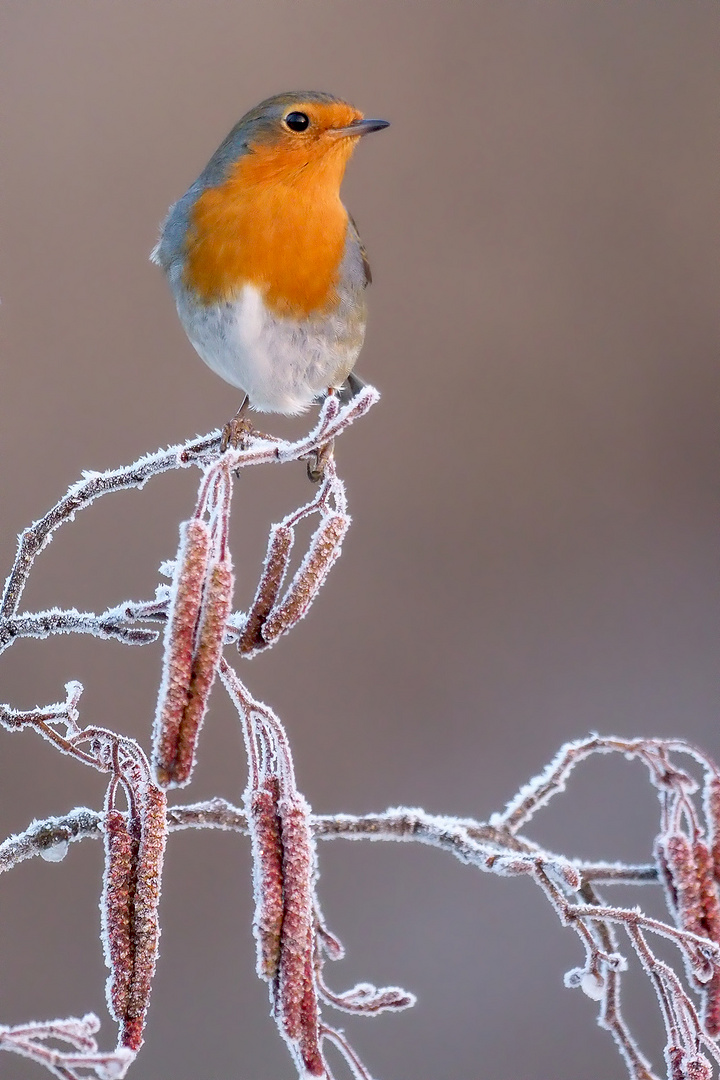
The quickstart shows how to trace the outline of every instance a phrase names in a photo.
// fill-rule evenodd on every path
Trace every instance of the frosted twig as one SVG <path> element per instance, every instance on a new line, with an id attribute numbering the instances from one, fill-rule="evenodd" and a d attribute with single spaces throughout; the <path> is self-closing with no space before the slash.
<path id="1" fill-rule="evenodd" d="M 0 844 L 0 873 L 35 855 L 59 862 L 74 840 L 103 837 L 106 857 L 101 906 L 109 1008 L 119 1027 L 119 1047 L 111 1055 L 99 1052 L 93 1036 L 99 1022 L 94 1017 L 0 1029 L 0 1048 L 26 1054 L 62 1080 L 121 1078 L 141 1045 L 160 932 L 157 916 L 164 846 L 168 832 L 186 828 L 217 828 L 250 835 L 252 852 L 258 975 L 266 981 L 278 1030 L 288 1044 L 300 1078 L 333 1079 L 322 1049 L 327 1041 L 336 1045 L 356 1080 L 372 1079 L 343 1034 L 325 1022 L 320 1005 L 364 1015 L 410 1007 L 415 997 L 398 987 L 360 983 L 343 992 L 327 987 L 325 963 L 343 955 L 342 945 L 326 927 L 318 897 L 317 840 L 337 839 L 424 843 L 488 874 L 533 877 L 562 922 L 578 933 L 585 963 L 566 974 L 566 986 L 580 988 L 599 1005 L 598 1023 L 612 1035 L 633 1080 L 657 1080 L 622 1017 L 621 990 L 626 961 L 617 948 L 623 930 L 656 991 L 666 1030 L 665 1056 L 669 1080 L 710 1080 L 720 1021 L 720 772 L 706 754 L 682 740 L 630 739 L 594 735 L 563 746 L 552 762 L 487 823 L 399 806 L 375 815 L 314 815 L 297 785 L 289 742 L 279 717 L 250 693 L 223 655 L 223 647 L 233 641 L 244 658 L 272 645 L 305 615 L 337 557 L 349 522 L 344 488 L 325 446 L 374 403 L 377 393 L 368 387 L 345 405 L 330 394 L 311 433 L 294 443 L 250 433 L 241 447 L 221 453 L 219 433 L 146 456 L 126 468 L 84 476 L 52 510 L 22 534 L 0 608 L 0 652 L 19 638 L 86 632 L 131 645 L 157 640 L 159 630 L 139 623 L 164 623 L 163 675 L 153 735 L 154 775 L 140 744 L 99 726 L 81 727 L 78 712 L 81 684 L 67 683 L 65 701 L 24 711 L 0 704 L 0 724 L 12 732 L 31 727 L 58 750 L 109 776 L 104 810 L 79 809 L 38 822 Z M 179 554 L 160 567 L 171 583 L 159 584 L 153 600 L 121 602 L 98 614 L 70 609 L 17 613 L 33 560 L 60 527 L 102 494 L 143 485 L 154 475 L 193 464 L 203 470 L 193 519 L 182 525 Z M 572 770 L 594 753 L 619 753 L 644 763 L 661 808 L 652 864 L 589 861 L 551 852 L 520 831 L 566 785 Z M 231 614 L 232 576 L 229 545 L 229 519 L 234 475 L 247 466 L 309 459 L 319 485 L 312 497 L 271 527 L 266 556 L 250 611 Z M 218 671 L 238 712 L 248 756 L 248 780 L 243 808 L 220 799 L 167 808 L 164 787 L 189 783 L 212 684 Z M 596 885 L 661 883 L 674 924 L 601 900 Z M 297 524 L 316 514 L 316 528 L 291 582 L 286 581 Z M 661 935 L 679 947 L 687 964 L 679 974 L 652 953 L 648 936 Z M 70 1052 L 47 1046 L 47 1039 L 71 1045 Z M 692 990 L 702 998 L 699 1011 L 690 1000 Z"/>
<path id="2" fill-rule="evenodd" d="M 325 959 L 338 959 L 343 953 L 341 944 L 325 927 L 317 896 L 318 871 L 310 808 L 297 788 L 289 745 L 280 721 L 267 706 L 253 698 L 225 659 L 220 662 L 220 675 L 238 712 L 249 759 L 248 785 L 245 794 L 246 819 L 252 843 L 255 908 L 253 927 L 257 948 L 257 974 L 268 983 L 274 1017 L 302 1079 L 311 1076 L 331 1080 L 332 1075 L 322 1053 L 322 1040 L 333 1031 L 321 1020 L 320 1000 L 348 1012 L 370 1015 L 411 1006 L 416 998 L 398 987 L 377 988 L 364 982 L 339 995 L 328 989 L 322 976 Z M 346 1055 L 359 1075 L 369 1076 L 348 1046 Z"/>
<path id="3" fill-rule="evenodd" d="M 492 871 L 484 856 L 502 851 L 503 835 L 490 824 L 470 819 L 460 819 L 403 808 L 394 808 L 379 814 L 351 815 L 311 815 L 310 822 L 314 837 L 318 840 L 342 839 L 393 842 L 417 842 L 448 851 L 461 861 L 487 871 Z M 43 854 L 44 850 L 63 840 L 71 841 L 100 837 L 101 813 L 87 808 L 79 808 L 67 814 L 34 822 L 25 831 L 0 843 L 0 872 L 28 858 Z M 210 800 L 188 805 L 168 806 L 167 811 L 168 830 L 172 832 L 185 829 L 217 829 L 248 834 L 247 818 L 244 810 L 217 796 Z M 657 881 L 657 869 L 652 866 L 630 866 L 569 860 L 584 881 L 642 885 Z M 517 835 L 503 852 L 509 858 L 524 847 L 528 856 L 537 854 L 537 846 Z M 467 838 L 478 844 L 470 859 L 467 853 Z M 560 857 L 550 853 L 545 853 L 550 863 L 559 861 Z M 463 831 L 456 830 L 459 823 Z"/>
<path id="4" fill-rule="evenodd" d="M 82 479 L 70 487 L 67 493 L 50 511 L 20 534 L 15 562 L 6 582 L 0 608 L 0 619 L 7 619 L 16 612 L 35 557 L 46 547 L 55 531 L 100 496 L 128 488 L 141 488 L 152 477 L 169 470 L 188 467 L 193 464 L 206 464 L 219 453 L 220 433 L 215 432 L 199 440 L 191 441 L 141 457 L 133 464 L 103 473 L 85 472 Z"/>
<path id="5" fill-rule="evenodd" d="M 120 617 L 106 614 L 98 615 L 91 612 L 81 612 L 75 609 L 51 609 L 34 613 L 25 613 L 3 620 L 0 626 L 0 653 L 14 640 L 20 638 L 32 638 L 41 639 L 57 633 L 87 633 L 102 639 L 114 639 L 129 645 L 141 645 L 151 643 L 158 639 L 158 631 L 135 627 L 124 622 Z"/>
<path id="6" fill-rule="evenodd" d="M 50 511 L 20 534 L 15 561 L 6 582 L 0 606 L 0 635 L 5 621 L 15 614 L 35 558 L 45 548 L 57 529 L 102 495 L 129 488 L 142 488 L 149 479 L 162 473 L 195 465 L 204 467 L 218 459 L 220 452 L 220 431 L 143 456 L 130 465 L 101 473 L 87 472 Z M 367 412 L 380 397 L 373 387 L 367 386 L 347 404 L 341 405 L 335 397 L 329 396 L 323 406 L 316 427 L 306 436 L 294 442 L 277 439 L 269 440 L 250 437 L 250 446 L 241 450 L 226 450 L 227 463 L 236 469 L 250 465 L 303 459 Z"/>
<path id="7" fill-rule="evenodd" d="M 628 925 L 652 932 L 671 941 L 692 958 L 698 956 L 705 958 L 715 964 L 720 964 L 720 947 L 707 939 L 691 932 L 676 929 L 661 921 L 644 915 L 639 909 L 625 909 L 611 906 L 579 905 L 570 904 L 565 907 L 564 915 L 569 922 L 578 919 L 600 920 L 617 924 Z"/>
<path id="8" fill-rule="evenodd" d="M 100 1021 L 93 1013 L 80 1018 L 72 1018 L 41 1022 L 32 1022 L 9 1027 L 0 1025 L 0 1049 L 13 1051 L 43 1066 L 60 1080 L 80 1080 L 88 1075 L 88 1069 L 100 1080 L 122 1080 L 135 1056 L 131 1050 L 119 1048 L 111 1052 L 100 1052 L 94 1037 L 100 1026 Z M 62 1050 L 45 1045 L 48 1039 L 68 1044 L 73 1050 Z"/>
<path id="9" fill-rule="evenodd" d="M 39 724 L 51 724 L 58 721 L 63 722 L 70 726 L 76 726 L 78 721 L 78 704 L 83 691 L 82 684 L 76 681 L 71 681 L 66 684 L 66 701 L 52 704 L 43 708 L 37 708 L 29 710 L 17 710 L 5 705 L 0 705 L 0 723 L 8 729 L 12 730 Z"/>
<path id="10" fill-rule="evenodd" d="M 607 964 L 603 967 L 601 975 L 602 981 L 600 1007 L 597 1021 L 599 1026 L 610 1033 L 626 1065 L 631 1080 L 657 1080 L 649 1062 L 641 1052 L 624 1019 L 621 1007 L 621 974 L 617 964 Z M 618 956 L 617 938 L 614 926 L 603 922 L 590 924 L 591 933 L 597 941 L 599 948 L 605 956 Z M 586 904 L 598 904 L 599 899 L 592 884 L 584 882 L 579 892 Z M 570 983 L 566 975 L 566 984 Z"/>
<path id="11" fill-rule="evenodd" d="M 688 792 L 697 786 L 685 773 L 669 767 L 667 755 L 671 751 L 687 754 L 706 770 L 711 770 L 711 762 L 696 748 L 683 740 L 627 739 L 594 735 L 587 738 L 565 744 L 543 772 L 526 784 L 508 804 L 504 812 L 493 816 L 493 823 L 514 832 L 525 824 L 556 795 L 564 791 L 569 777 L 576 766 L 594 753 L 621 753 L 628 758 L 639 757 L 649 769 L 651 781 L 658 788 L 671 787 L 675 784 L 688 785 Z"/>

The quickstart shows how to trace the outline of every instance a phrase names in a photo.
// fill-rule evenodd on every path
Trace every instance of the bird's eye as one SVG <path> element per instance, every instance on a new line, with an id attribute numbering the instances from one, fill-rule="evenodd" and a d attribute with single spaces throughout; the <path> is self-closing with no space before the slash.
<path id="1" fill-rule="evenodd" d="M 285 118 L 285 124 L 292 132 L 301 132 L 306 130 L 310 123 L 309 118 L 304 112 L 294 111 L 288 114 Z"/>

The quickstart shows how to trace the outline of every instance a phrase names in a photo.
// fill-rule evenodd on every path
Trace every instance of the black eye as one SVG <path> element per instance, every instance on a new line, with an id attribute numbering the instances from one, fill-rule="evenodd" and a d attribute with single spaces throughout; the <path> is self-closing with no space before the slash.
<path id="1" fill-rule="evenodd" d="M 290 130 L 296 132 L 301 132 L 306 130 L 310 123 L 309 118 L 304 112 L 294 111 L 288 114 L 285 118 L 285 123 Z"/>

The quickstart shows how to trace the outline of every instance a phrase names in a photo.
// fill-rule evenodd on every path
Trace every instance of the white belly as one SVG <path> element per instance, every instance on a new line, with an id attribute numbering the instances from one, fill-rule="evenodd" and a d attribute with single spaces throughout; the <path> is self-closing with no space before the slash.
<path id="1" fill-rule="evenodd" d="M 316 320 L 300 320 L 279 317 L 268 310 L 259 289 L 246 284 L 236 300 L 210 305 L 199 304 L 182 289 L 176 293 L 179 315 L 191 342 L 207 365 L 229 383 L 247 392 L 251 407 L 259 411 L 295 414 L 302 412 L 328 387 L 340 385 L 352 369 L 363 342 L 365 323 L 364 304 L 356 293 L 344 295 L 335 311 Z"/>

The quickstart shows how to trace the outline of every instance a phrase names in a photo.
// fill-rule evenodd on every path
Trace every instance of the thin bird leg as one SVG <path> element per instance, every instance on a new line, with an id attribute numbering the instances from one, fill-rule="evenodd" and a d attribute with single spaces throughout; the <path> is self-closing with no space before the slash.
<path id="1" fill-rule="evenodd" d="M 365 386 L 365 382 L 361 379 L 352 371 L 338 391 L 338 395 L 342 403 L 344 404 L 352 400 Z"/>
<path id="2" fill-rule="evenodd" d="M 333 456 L 333 443 L 329 442 L 311 455 L 307 466 L 308 478 L 314 483 L 318 483 L 323 479 L 325 466 Z M 363 390 L 366 384 L 352 371 L 340 388 L 329 387 L 326 397 L 336 396 L 342 405 L 347 404 Z"/>
<path id="3" fill-rule="evenodd" d="M 249 404 L 249 398 L 246 394 L 240 407 L 232 419 L 223 426 L 220 449 L 224 453 L 228 448 L 239 449 L 246 449 L 250 439 L 255 438 L 272 440 L 273 437 L 258 431 L 254 426 L 246 414 Z"/>
<path id="4" fill-rule="evenodd" d="M 321 482 L 324 478 L 326 465 L 334 459 L 334 440 L 331 439 L 307 455 L 307 474 L 310 481 L 315 484 Z M 346 404 L 366 385 L 351 373 L 351 374 L 341 388 L 329 387 L 326 394 L 315 400 L 322 401 L 332 397 L 337 398 L 341 404 Z M 348 384 L 351 388 L 347 391 Z"/>

